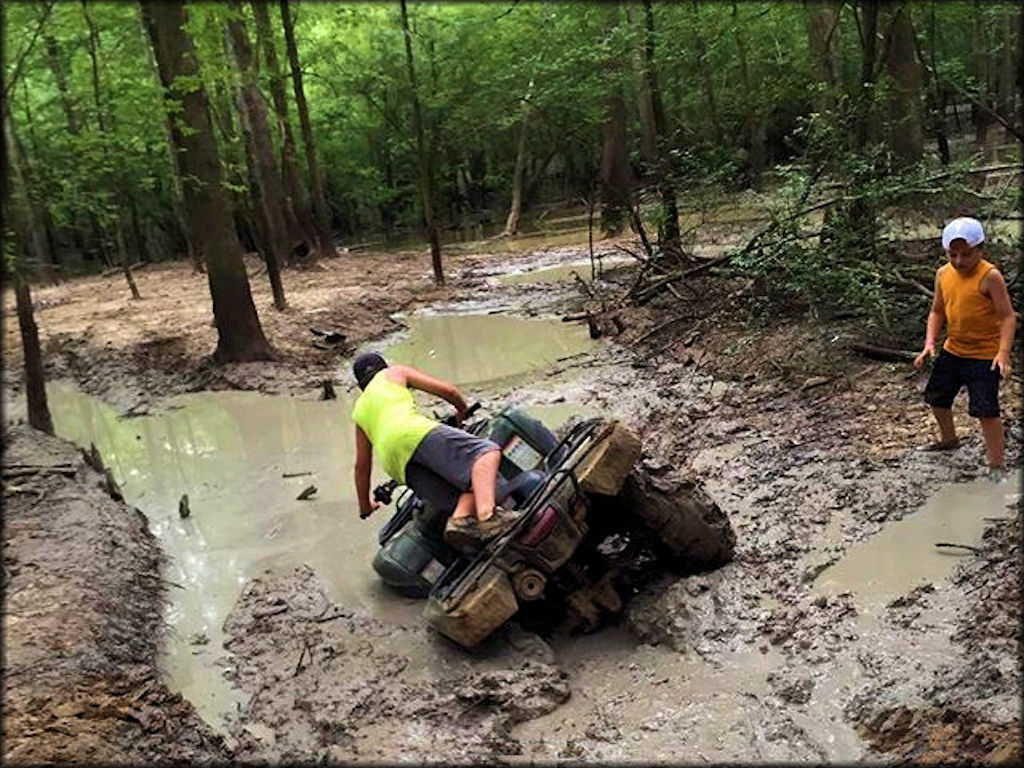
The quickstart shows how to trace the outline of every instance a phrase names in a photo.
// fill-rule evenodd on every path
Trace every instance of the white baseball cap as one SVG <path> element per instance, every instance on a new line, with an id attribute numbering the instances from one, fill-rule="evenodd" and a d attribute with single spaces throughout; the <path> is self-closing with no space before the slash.
<path id="1" fill-rule="evenodd" d="M 949 222 L 942 231 L 942 245 L 944 250 L 948 250 L 952 241 L 956 239 L 964 239 L 970 247 L 978 245 L 985 240 L 982 224 L 976 219 L 968 217 L 960 217 Z"/>

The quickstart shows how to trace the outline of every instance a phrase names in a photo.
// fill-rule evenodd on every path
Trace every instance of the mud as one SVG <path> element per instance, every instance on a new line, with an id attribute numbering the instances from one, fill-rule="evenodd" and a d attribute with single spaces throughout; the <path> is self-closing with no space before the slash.
<path id="1" fill-rule="evenodd" d="M 74 762 L 140 764 L 156 761 L 223 762 L 230 755 L 220 738 L 202 721 L 190 703 L 167 689 L 156 663 L 163 624 L 161 608 L 169 587 L 158 575 L 162 555 L 143 514 L 109 497 L 103 476 L 87 465 L 75 447 L 24 426 L 4 430 L 4 695 L 3 738 L 5 763 Z"/>
<path id="2" fill-rule="evenodd" d="M 477 656 L 455 648 L 409 617 L 380 618 L 327 590 L 316 569 L 277 570 L 248 579 L 223 628 L 226 648 L 200 647 L 230 673 L 245 702 L 229 721 L 228 748 L 241 760 L 464 761 L 502 760 L 759 761 L 892 759 L 993 761 L 1012 756 L 1020 722 L 1018 657 L 1019 529 L 1013 486 L 992 493 L 981 538 L 957 541 L 981 550 L 961 550 L 953 567 L 898 581 L 877 611 L 866 610 L 861 584 L 827 593 L 821 586 L 862 543 L 917 514 L 947 483 L 987 482 L 979 439 L 957 403 L 962 447 L 948 456 L 913 452 L 930 434 L 929 416 L 905 367 L 852 359 L 846 349 L 855 327 L 793 320 L 762 328 L 725 304 L 746 287 L 719 277 L 696 282 L 690 301 L 723 310 L 654 332 L 669 315 L 691 307 L 646 306 L 627 314 L 625 332 L 532 377 L 481 385 L 479 389 L 522 404 L 615 414 L 642 435 L 647 459 L 673 465 L 696 479 L 729 516 L 736 533 L 735 561 L 711 573 L 666 579 L 635 595 L 621 626 L 583 637 L 538 637 L 512 627 Z M 552 316 L 579 308 L 585 297 L 577 282 L 498 285 L 495 260 L 463 252 L 451 260 L 452 287 L 430 289 L 427 259 L 367 256 L 361 269 L 330 266 L 293 299 L 302 309 L 273 320 L 286 362 L 212 371 L 200 362 L 214 338 L 197 309 L 183 305 L 183 324 L 162 316 L 162 326 L 187 329 L 188 342 L 165 339 L 154 324 L 119 322 L 116 306 L 88 307 L 85 297 L 102 286 L 72 284 L 36 293 L 44 301 L 63 290 L 73 298 L 41 312 L 50 370 L 67 372 L 81 387 L 112 400 L 121 411 L 184 389 L 234 387 L 317 396 L 320 377 L 338 375 L 339 354 L 308 348 L 308 324 L 340 324 L 352 312 L 350 340 L 356 346 L 401 323 L 384 317 L 417 305 Z M 1020 466 L 1020 382 L 1010 381 L 1004 392 L 1011 467 Z M 919 534 L 897 547 L 908 561 L 935 554 L 933 534 Z M 71 578 L 70 566 L 93 552 L 70 546 L 65 563 L 48 566 L 57 582 Z M 181 266 L 161 275 L 169 293 L 151 304 L 173 313 L 173 286 Z M 586 258 L 586 246 L 558 246 L 557 259 L 579 262 Z M 509 266 L 551 266 L 546 253 L 534 253 Z M 30 637 L 48 633 L 56 616 L 34 621 Z M 365 293 L 379 266 L 382 299 Z M 606 275 L 609 286 L 629 283 L 618 267 Z M 78 341 L 51 332 L 77 322 Z M 153 593 L 131 599 L 153 612 Z"/>

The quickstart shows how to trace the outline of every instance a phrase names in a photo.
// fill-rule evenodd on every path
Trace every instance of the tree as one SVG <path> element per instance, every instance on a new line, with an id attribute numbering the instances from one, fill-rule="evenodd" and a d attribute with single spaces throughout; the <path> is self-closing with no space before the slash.
<path id="1" fill-rule="evenodd" d="M 667 141 L 664 111 L 655 62 L 655 33 L 653 8 L 651 0 L 644 0 L 644 25 L 642 67 L 642 105 L 641 114 L 646 116 L 644 145 L 647 163 L 653 168 L 658 192 L 661 202 L 661 210 L 658 225 L 659 244 L 663 253 L 675 258 L 681 258 L 682 252 L 676 195 L 673 185 L 666 145 Z"/>
<path id="2" fill-rule="evenodd" d="M 16 311 L 22 340 L 26 397 L 29 423 L 34 427 L 50 434 L 54 433 L 46 396 L 44 372 L 29 283 L 24 273 L 26 269 L 20 254 L 26 253 L 38 264 L 45 263 L 45 243 L 40 222 L 34 220 L 30 199 L 31 195 L 24 173 L 24 158 L 16 138 L 13 120 L 3 99 L 3 126 L 6 142 L 8 174 L 7 187 L 9 192 L 5 200 L 6 217 L 15 234 L 13 263 L 4 263 L 5 271 L 14 271 Z"/>
<path id="3" fill-rule="evenodd" d="M 184 29 L 186 18 L 182 0 L 169 1 L 143 0 L 141 8 L 150 35 L 169 111 L 176 116 L 172 121 L 172 138 L 179 156 L 186 214 L 193 241 L 202 254 L 206 263 L 218 340 L 212 359 L 218 362 L 235 362 L 276 359 L 276 355 L 264 336 L 252 298 L 239 243 L 231 224 L 231 213 L 221 181 L 221 166 L 210 117 L 206 91 L 200 78 L 192 40 Z"/>
<path id="4" fill-rule="evenodd" d="M 288 116 L 285 82 L 277 55 L 277 50 L 272 34 L 267 3 L 260 0 L 254 0 L 251 4 L 256 21 L 257 37 L 263 56 L 263 68 L 269 78 L 271 95 L 280 136 L 280 165 L 286 200 L 285 212 L 292 242 L 306 241 L 313 242 L 314 224 L 310 221 L 304 198 L 293 133 Z"/>
<path id="5" fill-rule="evenodd" d="M 411 100 L 413 109 L 412 116 L 413 128 L 416 139 L 417 165 L 419 169 L 419 184 L 423 210 L 423 216 L 430 245 L 432 266 L 436 285 L 444 285 L 444 279 L 439 238 L 434 207 L 434 182 L 431 163 L 426 151 L 423 125 L 406 4 L 405 0 L 400 0 L 402 26 L 404 39 Z"/>
<path id="6" fill-rule="evenodd" d="M 526 145 L 531 113 L 529 103 L 534 84 L 532 78 L 528 85 L 521 110 L 522 114 L 512 185 L 512 198 L 509 212 L 503 232 L 504 236 L 511 236 L 518 233 L 522 208 L 523 188 L 523 178 L 526 161 Z"/>
<path id="7" fill-rule="evenodd" d="M 330 215 L 325 196 L 322 178 L 317 159 L 303 83 L 303 76 L 299 61 L 295 39 L 293 22 L 289 8 L 289 0 L 280 0 L 280 8 L 293 84 L 294 93 L 306 155 L 307 166 L 317 224 L 318 245 L 322 256 L 327 257 L 335 254 L 331 232 Z"/>
<path id="8" fill-rule="evenodd" d="M 911 20 L 909 5 L 904 2 L 890 3 L 889 33 L 886 48 L 886 68 L 892 83 L 888 101 L 890 145 L 896 158 L 903 163 L 918 161 L 923 153 L 921 68 L 916 56 L 915 33 Z"/>
<path id="9" fill-rule="evenodd" d="M 254 189 L 256 202 L 261 215 L 265 236 L 264 257 L 272 290 L 275 307 L 279 310 L 287 308 L 280 272 L 280 264 L 289 257 L 290 249 L 284 216 L 284 201 L 283 188 L 274 158 L 272 141 L 267 121 L 267 109 L 258 88 L 252 50 L 244 25 L 241 2 L 233 0 L 229 4 L 233 14 L 227 24 L 232 48 L 241 76 L 239 91 L 239 106 L 247 148 L 255 177 Z"/>
<path id="10" fill-rule="evenodd" d="M 89 43 L 88 50 L 91 62 L 92 79 L 97 125 L 103 138 L 102 151 L 106 167 L 113 168 L 107 138 L 112 132 L 106 106 L 103 102 L 99 71 L 100 41 L 99 31 L 94 23 L 86 1 L 82 0 L 82 10 L 89 32 Z M 125 244 L 123 221 L 123 202 L 120 184 L 115 180 L 107 184 L 115 189 L 112 215 L 116 248 L 118 255 L 118 259 L 133 299 L 142 299 L 133 277 Z"/>

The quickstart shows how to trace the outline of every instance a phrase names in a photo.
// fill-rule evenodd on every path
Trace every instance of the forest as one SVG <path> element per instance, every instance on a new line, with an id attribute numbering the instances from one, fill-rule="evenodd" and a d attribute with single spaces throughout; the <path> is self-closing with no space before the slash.
<path id="1" fill-rule="evenodd" d="M 221 187 L 230 241 L 286 267 L 332 252 L 336 240 L 424 238 L 430 243 L 436 280 L 443 281 L 440 241 L 444 232 L 482 226 L 514 236 L 522 218 L 553 202 L 597 206 L 603 235 L 631 227 L 634 209 L 656 234 L 659 250 L 675 255 L 686 244 L 675 215 L 699 207 L 709 194 L 776 185 L 796 203 L 809 200 L 829 211 L 838 255 L 891 205 L 959 187 L 973 154 L 984 151 L 989 133 L 1019 137 L 1020 13 L 1013 3 L 926 2 L 716 3 L 295 3 L 279 3 L 156 4 L 23 2 L 5 8 L 4 132 L 9 163 L 5 261 L 47 279 L 98 269 L 178 258 L 225 259 L 192 216 L 192 182 Z M 949 137 L 970 125 L 978 146 L 958 152 Z M 984 211 L 1006 201 L 966 199 Z M 818 199 L 827 181 L 837 202 Z M 203 154 L 201 167 L 192 168 L 191 154 Z"/>
<path id="2" fill-rule="evenodd" d="M 1022 451 L 1019 322 L 987 433 L 958 394 L 950 427 L 924 401 L 930 371 L 912 364 L 929 344 L 947 221 L 972 216 L 984 227 L 983 254 L 1000 271 L 1018 314 L 1023 236 L 1024 61 L 1020 5 L 992 0 L 612 1 L 21 0 L 3 4 L 3 414 L 4 762 L 21 763 L 569 762 L 1020 762 L 1019 484 Z M 379 511 L 367 522 L 352 485 L 353 359 L 369 349 L 455 384 L 492 424 L 519 424 L 508 414 L 526 408 L 549 442 L 509 439 L 550 478 L 571 477 L 577 550 L 551 572 L 509 565 L 512 618 L 499 618 L 479 650 L 425 621 L 429 611 L 374 571 L 388 536 L 420 531 L 428 514 Z M 599 433 L 620 465 L 613 491 L 580 485 Z M 417 572 L 444 580 L 471 560 L 450 552 Z M 1005 464 L 985 452 L 1002 429 Z"/>

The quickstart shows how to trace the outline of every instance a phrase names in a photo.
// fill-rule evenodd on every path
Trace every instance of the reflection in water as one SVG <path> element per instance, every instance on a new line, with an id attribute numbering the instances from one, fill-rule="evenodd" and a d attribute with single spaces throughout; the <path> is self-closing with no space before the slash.
<path id="1" fill-rule="evenodd" d="M 519 319 L 501 315 L 424 315 L 411 317 L 408 338 L 390 348 L 387 355 L 389 359 L 423 369 L 431 374 L 452 380 L 461 386 L 502 380 L 543 371 L 553 366 L 558 360 L 589 350 L 593 344 L 585 326 L 553 319 Z"/>
<path id="2" fill-rule="evenodd" d="M 234 707 L 233 696 L 213 663 L 222 652 L 222 623 L 244 583 L 268 568 L 282 569 L 305 562 L 315 569 L 329 589 L 329 598 L 400 624 L 417 620 L 420 606 L 379 589 L 370 565 L 376 546 L 376 532 L 384 518 L 369 524 L 358 520 L 350 476 L 352 433 L 347 402 L 305 401 L 240 392 L 202 393 L 173 398 L 174 409 L 163 414 L 119 421 L 114 410 L 64 384 L 49 386 L 50 405 L 57 433 L 84 446 L 94 442 L 122 487 L 126 500 L 144 510 L 170 561 L 166 577 L 183 588 L 171 589 L 168 619 L 175 632 L 165 651 L 164 664 L 171 685 L 192 700 L 209 721 Z M 178 517 L 178 500 L 187 492 L 192 513 L 186 520 Z M 319 489 L 312 501 L 296 501 L 296 495 L 310 484 Z M 206 635 L 209 645 L 191 645 L 195 635 Z M 294 471 L 311 473 L 291 479 L 281 476 Z"/>
<path id="3" fill-rule="evenodd" d="M 243 392 L 215 392 L 184 395 L 170 399 L 162 414 L 123 420 L 110 407 L 66 384 L 55 382 L 48 385 L 48 399 L 57 434 L 84 447 L 95 444 L 122 489 L 127 502 L 143 510 L 170 561 L 165 576 L 181 588 L 171 587 L 167 619 L 174 631 L 161 659 L 170 685 L 194 703 L 202 716 L 215 727 L 238 705 L 240 694 L 228 685 L 216 660 L 224 655 L 222 626 L 244 583 L 268 569 L 284 571 L 303 562 L 313 568 L 327 588 L 329 599 L 398 625 L 419 622 L 422 604 L 384 589 L 370 566 L 388 509 L 368 521 L 359 521 L 351 478 L 353 430 L 349 415 L 351 399 L 321 402 Z M 388 355 L 463 385 L 536 371 L 563 357 L 585 350 L 592 343 L 584 330 L 561 322 L 465 315 L 412 318 L 409 340 Z M 177 506 L 182 495 L 188 494 L 191 517 L 180 519 Z M 297 495 L 311 484 L 319 489 L 312 499 L 298 502 Z M 21 403 L 4 414 L 15 418 L 25 409 Z M 202 634 L 210 641 L 192 644 Z"/>

